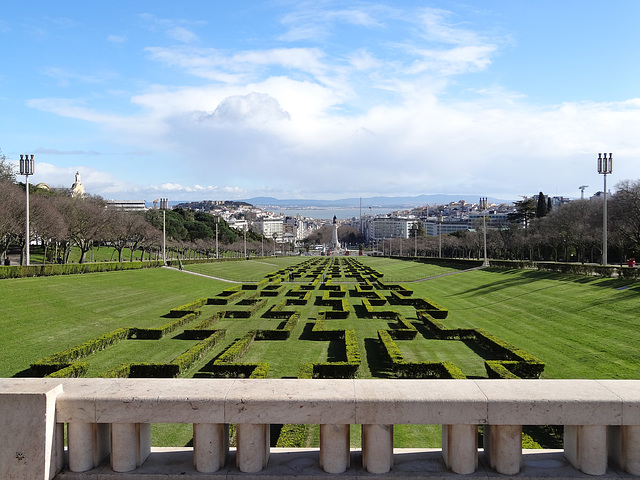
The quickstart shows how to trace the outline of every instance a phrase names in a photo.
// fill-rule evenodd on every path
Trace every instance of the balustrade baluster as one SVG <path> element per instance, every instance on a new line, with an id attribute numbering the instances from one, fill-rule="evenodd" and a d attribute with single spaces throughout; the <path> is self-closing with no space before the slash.
<path id="1" fill-rule="evenodd" d="M 363 467 L 370 473 L 385 473 L 389 472 L 393 465 L 393 425 L 380 425 L 375 424 L 371 425 L 362 425 L 362 457 Z"/>
<path id="2" fill-rule="evenodd" d="M 350 465 L 350 425 L 338 425 L 324 424 L 320 426 L 320 465 L 325 472 L 334 474 L 346 472 Z"/>

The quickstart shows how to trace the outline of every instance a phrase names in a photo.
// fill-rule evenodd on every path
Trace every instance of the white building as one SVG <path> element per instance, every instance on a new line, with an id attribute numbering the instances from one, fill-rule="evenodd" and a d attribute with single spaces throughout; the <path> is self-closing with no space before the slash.
<path id="1" fill-rule="evenodd" d="M 471 229 L 471 223 L 468 221 L 447 221 L 445 217 L 444 222 L 439 222 L 435 219 L 423 221 L 423 225 L 427 236 L 433 236 L 444 235 L 459 231 L 465 231 Z"/>
<path id="2" fill-rule="evenodd" d="M 140 211 L 142 212 L 147 210 L 144 200 L 107 200 L 106 203 L 108 208 L 112 208 L 117 209 L 128 211 Z"/>
<path id="3" fill-rule="evenodd" d="M 228 223 L 229 227 L 232 228 L 236 230 L 243 231 L 248 228 L 248 223 L 246 219 L 241 219 L 229 218 Z"/>
<path id="4" fill-rule="evenodd" d="M 252 231 L 262 234 L 265 238 L 273 238 L 275 234 L 278 238 L 282 238 L 284 231 L 284 223 L 282 218 L 262 218 L 252 222 Z"/>
<path id="5" fill-rule="evenodd" d="M 369 236 L 368 240 L 379 240 L 389 238 L 410 238 L 412 229 L 417 227 L 420 221 L 415 218 L 389 217 L 376 217 L 369 223 Z"/>

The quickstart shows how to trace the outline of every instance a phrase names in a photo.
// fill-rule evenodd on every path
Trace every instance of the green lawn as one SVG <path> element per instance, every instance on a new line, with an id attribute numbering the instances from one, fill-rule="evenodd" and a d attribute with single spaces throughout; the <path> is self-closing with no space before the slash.
<path id="1" fill-rule="evenodd" d="M 358 261 L 384 273 L 383 282 L 401 283 L 414 292 L 413 297 L 427 297 L 450 310 L 444 325 L 463 328 L 480 328 L 534 355 L 546 363 L 543 378 L 640 378 L 640 284 L 627 281 L 538 272 L 491 269 L 456 272 L 455 268 L 375 257 L 356 257 Z M 0 375 L 6 377 L 18 374 L 40 358 L 99 336 L 120 327 L 156 327 L 167 322 L 169 310 L 202 297 L 212 297 L 239 282 L 257 282 L 276 270 L 306 261 L 311 257 L 271 257 L 262 259 L 231 261 L 186 266 L 188 271 L 202 274 L 208 277 L 163 268 L 52 277 L 0 280 Z M 268 361 L 272 378 L 296 377 L 301 363 L 325 361 L 341 351 L 336 343 L 311 340 L 309 333 L 320 311 L 331 309 L 317 302 L 322 291 L 316 290 L 307 305 L 286 307 L 300 312 L 300 320 L 288 341 L 256 341 L 241 362 Z M 407 361 L 452 361 L 469 377 L 485 377 L 483 352 L 464 342 L 431 339 L 418 322 L 413 307 L 390 305 L 381 308 L 399 311 L 420 330 L 415 341 L 396 341 Z M 179 329 L 161 340 L 127 340 L 87 358 L 90 376 L 99 376 L 111 368 L 125 362 L 168 362 L 196 343 L 181 339 Z M 329 329 L 356 329 L 363 361 L 358 377 L 385 377 L 389 374 L 379 360 L 380 348 L 376 331 L 389 328 L 388 320 L 359 319 L 353 311 L 347 320 L 326 320 Z M 266 307 L 250 319 L 222 319 L 214 328 L 227 330 L 226 338 L 184 374 L 190 377 L 250 329 L 275 328 L 282 321 L 260 318 Z M 396 445 L 439 445 L 440 427 L 396 426 Z M 169 427 L 154 428 L 154 444 L 184 444 L 191 436 L 189 427 Z M 201 319 L 209 316 L 225 306 L 204 306 Z M 344 282 L 348 291 L 354 288 L 352 277 L 335 277 L 333 282 Z M 360 304 L 360 299 L 347 293 L 346 297 L 352 307 Z M 359 428 L 353 428 L 352 445 L 359 445 Z M 309 278 L 297 278 L 291 287 L 308 282 Z M 270 304 L 286 298 L 281 293 Z"/>
<path id="2" fill-rule="evenodd" d="M 640 308 L 640 286 L 626 281 L 526 271 L 478 270 L 421 281 L 414 280 L 436 276 L 453 270 L 421 263 L 359 256 L 357 260 L 384 273 L 384 282 L 406 274 L 406 285 L 417 296 L 430 298 L 449 309 L 448 326 L 481 328 L 538 357 L 546 363 L 543 378 L 640 378 L 640 327 L 637 313 Z M 3 280 L 0 284 L 0 325 L 4 334 L 0 337 L 0 376 L 11 376 L 27 368 L 31 362 L 123 326 L 138 327 L 158 326 L 168 320 L 162 317 L 172 308 L 204 296 L 212 296 L 235 284 L 167 269 L 141 270 L 52 277 Z M 297 367 L 289 365 L 291 357 L 313 362 L 329 348 L 318 341 L 294 341 L 325 307 L 310 303 L 300 308 L 300 321 L 286 349 L 256 344 L 242 360 L 249 362 L 262 358 L 261 351 L 274 350 L 272 376 L 292 376 Z M 407 360 L 452 360 L 470 376 L 482 375 L 481 359 L 463 342 L 428 340 L 419 335 L 416 342 L 399 341 L 399 346 Z M 260 280 L 268 273 L 309 257 L 279 257 L 246 261 L 221 262 L 187 267 L 214 277 L 252 282 Z M 367 358 L 379 328 L 388 328 L 385 320 L 359 320 L 352 314 L 349 320 L 329 320 L 330 328 L 355 328 L 361 343 L 364 363 L 361 376 L 369 378 L 372 374 Z M 215 327 L 228 329 L 226 338 L 211 354 L 215 354 L 248 330 L 278 324 L 274 321 L 259 318 L 223 320 Z M 154 345 L 167 345 L 167 358 L 175 356 L 188 348 L 187 342 L 168 338 Z M 115 363 L 123 357 L 116 352 L 134 347 L 123 345 L 117 350 L 102 352 L 103 361 Z M 393 306 L 414 321 L 413 308 Z M 148 361 L 151 355 L 146 347 L 134 361 Z M 203 308 L 203 316 L 223 307 L 208 306 Z M 352 306 L 360 303 L 356 297 L 347 297 Z M 89 360 L 94 373 L 94 364 L 98 358 Z"/>
<path id="3" fill-rule="evenodd" d="M 141 269 L 143 270 L 34 278 L 0 280 L 0 327 L 2 331 L 0 338 L 0 377 L 12 376 L 40 358 L 79 344 L 121 327 L 154 327 L 166 322 L 162 316 L 168 313 L 170 309 L 203 296 L 213 295 L 229 285 L 225 282 L 199 277 L 168 269 Z"/>
<path id="4" fill-rule="evenodd" d="M 225 261 L 210 263 L 188 265 L 184 266 L 186 270 L 224 279 L 233 281 L 246 282 L 259 281 L 266 275 L 279 269 L 300 263 L 304 259 L 309 257 L 290 256 L 292 257 L 267 257 L 249 260 Z"/>
<path id="5" fill-rule="evenodd" d="M 410 284 L 416 295 L 430 298 L 450 309 L 446 323 L 452 327 L 481 328 L 535 355 L 547 364 L 542 378 L 609 378 L 640 379 L 640 315 L 640 284 L 628 281 L 526 271 L 507 271 L 498 269 L 471 272 L 440 278 L 432 281 Z"/>

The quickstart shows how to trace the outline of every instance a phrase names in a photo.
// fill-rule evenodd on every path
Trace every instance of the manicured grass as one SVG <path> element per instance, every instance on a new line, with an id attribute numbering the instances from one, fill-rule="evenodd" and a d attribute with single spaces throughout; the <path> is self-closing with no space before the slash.
<path id="1" fill-rule="evenodd" d="M 286 267 L 297 264 L 311 257 L 288 256 L 284 257 L 267 257 L 249 260 L 241 259 L 243 260 L 224 261 L 208 263 L 185 265 L 186 270 L 224 279 L 228 280 L 244 282 L 253 282 L 262 280 L 265 275 Z"/>
<path id="2" fill-rule="evenodd" d="M 460 267 L 455 266 L 438 265 L 409 260 L 393 260 L 383 257 L 375 257 L 363 256 L 354 258 L 368 266 L 384 273 L 383 282 L 411 282 L 425 279 L 453 272 L 460 271 Z"/>
<path id="3" fill-rule="evenodd" d="M 526 271 L 480 270 L 404 284 L 414 290 L 414 296 L 430 298 L 449 309 L 449 316 L 444 323 L 452 327 L 481 328 L 538 357 L 546 363 L 543 378 L 640 378 L 640 330 L 637 319 L 640 303 L 640 286 L 625 281 Z M 99 273 L 83 275 L 2 280 L 0 302 L 3 335 L 0 339 L 0 375 L 9 376 L 27 368 L 31 362 L 123 326 L 152 327 L 167 322 L 163 317 L 170 309 L 203 296 L 213 296 L 233 284 L 166 269 L 150 269 L 135 271 Z M 467 355 L 470 350 L 459 342 L 438 341 L 439 348 L 428 347 L 420 334 L 416 343 L 401 341 L 400 347 L 407 359 L 443 360 L 453 354 L 454 360 L 469 375 L 478 375 L 477 357 Z M 223 262 L 203 265 L 210 275 L 225 279 L 224 272 L 239 271 L 234 277 L 257 282 L 267 273 L 308 258 L 279 257 L 262 260 Z M 370 257 L 357 257 L 359 261 L 385 273 L 383 280 L 389 281 L 387 271 L 406 274 L 408 278 L 426 278 L 451 270 L 425 264 Z M 387 321 L 369 319 L 358 321 L 353 313 L 349 320 L 329 320 L 330 328 L 355 328 L 361 343 L 364 363 L 361 376 L 368 377 L 372 375 L 367 362 L 367 350 L 375 340 L 377 329 L 387 328 Z M 211 353 L 216 354 L 249 329 L 265 327 L 265 319 L 225 320 L 214 327 L 228 329 L 227 338 Z M 297 342 L 305 346 L 283 349 L 274 361 L 283 364 L 304 352 L 312 362 L 316 360 L 314 350 L 325 351 L 320 341 Z M 310 302 L 304 307 L 287 307 L 301 310 L 300 322 L 291 339 L 299 338 L 306 324 L 314 321 L 319 311 L 326 308 Z M 393 305 L 394 309 L 415 321 L 410 308 Z M 243 361 L 255 361 L 260 355 L 250 350 Z M 218 307 L 204 307 L 203 316 L 208 315 Z M 187 347 L 178 345 L 170 351 L 184 351 Z M 349 297 L 351 305 L 359 304 L 358 298 Z M 276 377 L 278 369 L 275 364 L 271 374 Z M 170 338 L 167 342 L 184 343 Z M 141 362 L 149 354 L 143 352 Z M 256 341 L 256 348 L 265 348 Z"/>
<path id="4" fill-rule="evenodd" d="M 133 340 L 123 341 L 113 346 L 89 356 L 86 360 L 89 366 L 86 376 L 91 377 L 98 377 L 102 376 L 111 369 L 123 364 L 132 362 L 157 363 L 169 363 L 175 358 L 198 342 L 193 340 L 189 341 L 183 340 L 178 340 L 172 335 L 159 340 Z"/>
<path id="5" fill-rule="evenodd" d="M 0 337 L 0 376 L 9 377 L 23 370 L 40 358 L 79 344 L 121 327 L 154 327 L 166 323 L 167 319 L 162 317 L 171 309 L 203 296 L 214 295 L 230 285 L 225 282 L 199 277 L 168 269 L 143 269 L 132 271 L 95 273 L 90 274 L 1 280 L 0 287 L 0 326 L 2 333 Z"/>
<path id="6" fill-rule="evenodd" d="M 417 262 L 371 257 L 356 257 L 358 261 L 382 272 L 385 283 L 401 283 L 414 291 L 413 297 L 426 297 L 449 309 L 449 317 L 442 322 L 449 327 L 480 328 L 534 355 L 546 363 L 542 378 L 640 378 L 640 321 L 640 284 L 627 281 L 528 271 L 476 270 L 439 277 L 456 269 Z M 167 322 L 169 310 L 202 297 L 212 297 L 235 284 L 175 270 L 158 268 L 141 270 L 52 277 L 4 280 L 0 281 L 0 376 L 11 376 L 28 368 L 29 364 L 43 357 L 122 327 L 156 327 Z M 325 361 L 341 349 L 335 344 L 310 339 L 309 333 L 320 311 L 332 308 L 318 304 L 323 291 L 315 290 L 305 306 L 287 306 L 286 310 L 298 310 L 301 318 L 288 341 L 256 341 L 240 362 L 270 362 L 269 378 L 296 377 L 301 363 Z M 414 341 L 396 341 L 407 361 L 452 361 L 470 377 L 485 376 L 483 361 L 472 345 L 457 341 L 433 340 L 419 323 L 413 307 L 389 305 L 381 308 L 399 311 L 419 328 L 419 334 Z M 124 362 L 169 362 L 196 342 L 180 340 L 179 330 L 160 340 L 127 340 L 87 358 L 90 376 L 100 375 L 110 368 Z M 389 374 L 381 362 L 376 330 L 390 328 L 387 320 L 358 318 L 354 309 L 362 300 L 346 293 L 353 312 L 347 320 L 327 320 L 327 329 L 356 329 L 363 362 L 358 376 L 362 378 L 385 377 Z M 185 266 L 189 271 L 238 282 L 258 282 L 268 273 L 311 259 L 307 257 L 270 257 L 265 259 L 230 261 Z M 250 329 L 276 328 L 282 321 L 260 318 L 265 308 L 249 319 L 223 319 L 213 327 L 227 330 L 226 337 L 183 375 L 191 376 Z M 439 446 L 440 427 L 396 426 L 396 446 Z M 154 429 L 154 444 L 183 445 L 190 437 L 190 427 L 161 426 Z M 244 307 L 228 306 L 204 306 L 200 319 L 223 309 Z M 337 277 L 334 282 L 345 282 L 348 291 L 354 288 L 349 277 Z M 359 427 L 353 427 L 352 445 L 359 445 Z M 286 290 L 311 280 L 297 278 Z M 268 302 L 270 306 L 285 299 L 283 293 Z"/>
<path id="7" fill-rule="evenodd" d="M 546 363 L 542 378 L 609 378 L 640 379 L 640 325 L 638 314 L 640 310 L 640 284 L 628 281 L 526 271 L 491 270 L 469 272 L 411 285 L 416 295 L 428 297 L 448 308 L 450 313 L 445 323 L 452 327 L 481 328 L 536 356 Z"/>

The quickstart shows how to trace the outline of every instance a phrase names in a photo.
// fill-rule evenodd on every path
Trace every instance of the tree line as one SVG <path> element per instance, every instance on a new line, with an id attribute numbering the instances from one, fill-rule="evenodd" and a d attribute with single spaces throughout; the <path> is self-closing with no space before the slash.
<path id="1" fill-rule="evenodd" d="M 67 263 L 73 246 L 79 250 L 81 263 L 85 262 L 91 249 L 98 246 L 113 247 L 119 261 L 124 261 L 125 250 L 131 255 L 126 260 L 137 258 L 148 258 L 151 252 L 158 258 L 163 242 L 163 210 L 154 209 L 143 212 L 133 212 L 107 207 L 107 202 L 99 196 L 88 195 L 84 198 L 73 198 L 69 189 L 43 189 L 29 184 L 30 208 L 30 242 L 41 247 L 45 261 L 49 263 Z M 259 234 L 246 231 L 246 245 L 243 233 L 232 229 L 223 218 L 204 213 L 177 208 L 165 212 L 165 225 L 167 248 L 170 254 L 182 258 L 200 258 L 215 255 L 216 251 L 221 251 L 221 255 L 244 254 L 245 246 L 248 254 L 262 254 L 265 243 Z M 0 262 L 5 259 L 9 251 L 20 250 L 20 264 L 24 263 L 26 243 L 25 214 L 26 185 L 17 181 L 13 166 L 0 153 Z M 273 252 L 273 242 L 267 242 L 267 251 Z"/>
<path id="2" fill-rule="evenodd" d="M 599 263 L 602 257 L 603 237 L 603 200 L 601 196 L 590 199 L 578 199 L 552 207 L 549 197 L 540 192 L 538 196 L 530 197 L 514 203 L 516 211 L 508 216 L 506 221 L 491 221 L 487 215 L 487 250 L 489 258 L 511 260 L 558 261 Z M 640 258 L 640 180 L 626 180 L 618 183 L 607 201 L 608 258 L 613 262 L 623 264 L 628 258 Z M 409 239 L 397 239 L 387 240 L 378 249 L 386 254 L 397 255 L 439 256 L 461 258 L 482 258 L 484 254 L 484 240 L 483 219 L 475 220 L 472 230 L 455 232 L 441 237 L 429 237 L 419 234 Z"/>
<path id="3" fill-rule="evenodd" d="M 162 245 L 162 210 L 154 209 L 141 213 L 106 208 L 106 202 L 101 197 L 72 198 L 68 189 L 42 190 L 30 185 L 30 241 L 42 245 L 45 261 L 67 263 L 72 246 L 79 249 L 81 262 L 85 262 L 87 253 L 96 245 L 110 245 L 118 254 L 118 260 L 123 262 L 125 250 L 129 251 L 131 261 L 135 251 L 141 256 L 153 252 L 157 255 Z M 553 207 L 549 198 L 540 191 L 539 195 L 515 202 L 515 212 L 504 222 L 491 221 L 487 216 L 487 249 L 489 257 L 498 259 L 600 262 L 602 255 L 603 221 L 603 202 L 601 198 L 575 200 Z M 274 240 L 251 231 L 245 233 L 232 229 L 224 219 L 206 213 L 180 208 L 166 211 L 166 236 L 168 250 L 183 258 L 210 257 L 219 249 L 223 254 L 242 255 L 271 255 L 278 249 L 293 251 L 293 245 L 276 245 Z M 640 180 L 626 180 L 618 183 L 608 201 L 608 258 L 619 263 L 640 256 Z M 426 236 L 423 228 L 415 229 L 409 239 L 388 239 L 378 244 L 377 249 L 385 254 L 465 258 L 482 258 L 484 251 L 483 219 L 478 219 L 471 231 L 460 231 L 438 237 Z M 11 248 L 25 249 L 25 185 L 16 181 L 16 172 L 0 153 L 0 261 Z M 352 227 L 340 226 L 339 239 L 352 245 L 364 242 L 359 231 Z M 315 232 L 304 242 L 307 249 L 312 245 L 327 243 L 331 236 L 331 227 L 326 227 Z M 216 243 L 216 224 L 219 238 Z"/>

